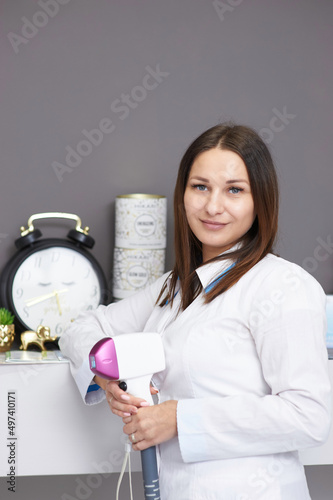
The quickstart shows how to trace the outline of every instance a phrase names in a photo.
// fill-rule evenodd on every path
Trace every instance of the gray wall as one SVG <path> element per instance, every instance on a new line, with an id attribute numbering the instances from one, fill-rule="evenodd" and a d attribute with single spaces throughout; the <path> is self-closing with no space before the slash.
<path id="1" fill-rule="evenodd" d="M 59 0 L 48 3 L 44 0 L 0 0 L 1 36 L 1 90 L 0 271 L 15 251 L 14 240 L 20 235 L 19 229 L 33 213 L 48 211 L 74 212 L 80 216 L 84 225 L 89 225 L 96 244 L 93 253 L 100 262 L 109 282 L 112 274 L 114 200 L 117 195 L 138 192 L 167 195 L 169 203 L 167 269 L 172 265 L 172 193 L 179 161 L 187 145 L 203 130 L 221 121 L 230 120 L 250 125 L 257 129 L 269 144 L 277 164 L 281 186 L 281 214 L 279 251 L 282 256 L 303 266 L 317 278 L 327 293 L 333 292 L 331 123 L 332 111 L 332 30 L 333 2 L 329 0 L 251 0 L 225 0 L 218 13 L 212 0 L 150 0 L 118 2 L 107 0 Z M 44 236 L 66 236 L 68 224 L 39 223 Z M 84 132 L 104 126 L 96 145 L 86 146 Z M 329 480 L 333 486 L 332 471 L 324 477 L 324 487 L 316 486 L 315 500 L 324 500 Z M 311 468 L 311 480 L 314 484 L 324 468 Z M 53 162 L 64 165 L 62 173 L 56 175 Z M 66 156 L 71 149 L 78 149 L 80 156 Z M 59 498 L 55 487 L 53 496 L 50 488 L 47 499 Z M 23 488 L 16 498 L 28 498 Z M 41 8 L 42 1 L 50 7 Z"/>

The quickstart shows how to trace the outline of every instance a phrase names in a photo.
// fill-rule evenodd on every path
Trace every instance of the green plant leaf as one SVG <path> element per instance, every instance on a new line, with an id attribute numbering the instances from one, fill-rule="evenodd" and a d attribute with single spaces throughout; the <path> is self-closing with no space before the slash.
<path id="1" fill-rule="evenodd" d="M 0 324 L 5 325 L 9 325 L 13 323 L 14 319 L 14 315 L 9 311 L 5 308 L 0 308 Z"/>

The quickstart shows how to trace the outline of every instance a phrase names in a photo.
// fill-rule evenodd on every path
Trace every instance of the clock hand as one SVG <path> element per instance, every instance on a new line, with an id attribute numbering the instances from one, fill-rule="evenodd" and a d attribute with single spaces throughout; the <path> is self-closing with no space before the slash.
<path id="1" fill-rule="evenodd" d="M 59 298 L 58 293 L 59 292 L 55 291 L 55 295 L 58 309 L 60 317 L 62 315 L 62 311 L 61 310 Z"/>
<path id="2" fill-rule="evenodd" d="M 56 296 L 56 294 L 67 292 L 68 290 L 66 287 L 65 289 L 57 290 L 53 291 L 52 293 L 46 294 L 36 297 L 26 300 L 26 305 L 29 307 L 38 303 Z"/>

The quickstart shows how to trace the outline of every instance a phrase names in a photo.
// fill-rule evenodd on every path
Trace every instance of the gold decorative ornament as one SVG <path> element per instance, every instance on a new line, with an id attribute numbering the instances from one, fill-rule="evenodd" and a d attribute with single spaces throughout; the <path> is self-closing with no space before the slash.
<path id="1" fill-rule="evenodd" d="M 51 337 L 50 328 L 46 326 L 39 325 L 36 331 L 24 331 L 21 335 L 21 343 L 20 350 L 28 350 L 29 345 L 33 344 L 39 346 L 42 351 L 46 351 L 44 344 L 46 342 L 52 342 L 56 340 L 58 336 Z"/>
<path id="2" fill-rule="evenodd" d="M 12 344 L 14 340 L 15 334 L 15 328 L 14 324 L 6 325 L 0 324 L 0 352 L 4 352 L 10 350 Z"/>
<path id="3" fill-rule="evenodd" d="M 14 315 L 6 308 L 2 307 L 0 310 L 0 352 L 4 352 L 9 350 L 14 340 L 15 334 L 15 327 L 13 323 L 14 319 Z"/>

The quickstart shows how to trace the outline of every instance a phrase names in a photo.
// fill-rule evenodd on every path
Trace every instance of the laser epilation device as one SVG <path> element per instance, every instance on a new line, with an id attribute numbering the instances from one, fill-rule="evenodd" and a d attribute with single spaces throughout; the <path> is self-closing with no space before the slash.
<path id="1" fill-rule="evenodd" d="M 127 392 L 133 395 L 144 399 L 152 405 L 153 401 L 150 391 L 150 382 L 153 374 L 163 370 L 165 366 L 165 358 L 161 336 L 156 333 L 130 333 L 112 337 L 106 337 L 97 342 L 90 352 L 89 357 L 90 368 L 94 374 L 109 380 L 126 382 Z M 155 445 L 141 452 L 141 458 L 145 496 L 145 500 L 160 500 L 159 483 Z"/>

